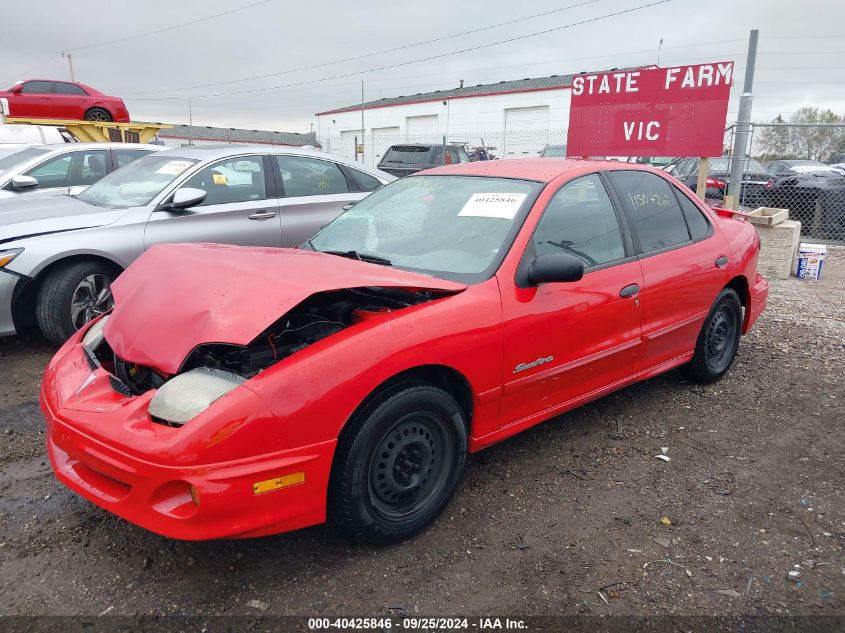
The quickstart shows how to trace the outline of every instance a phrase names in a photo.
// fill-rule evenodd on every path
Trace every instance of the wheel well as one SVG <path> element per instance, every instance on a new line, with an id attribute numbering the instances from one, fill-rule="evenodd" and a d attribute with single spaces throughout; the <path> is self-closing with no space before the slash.
<path id="1" fill-rule="evenodd" d="M 738 294 L 743 310 L 743 325 L 742 330 L 744 334 L 747 331 L 746 322 L 750 314 L 748 310 L 750 303 L 750 290 L 748 282 L 745 276 L 739 275 L 730 280 L 728 284 L 726 284 L 725 288 L 731 288 Z"/>
<path id="2" fill-rule="evenodd" d="M 427 383 L 442 389 L 454 398 L 463 412 L 468 435 L 470 431 L 473 412 L 473 394 L 469 383 L 465 377 L 455 369 L 442 365 L 433 364 L 414 367 L 403 371 L 387 379 L 374 389 L 356 409 L 341 431 L 341 437 L 350 426 L 349 421 L 353 420 L 366 409 L 374 400 L 403 382 L 416 381 Z"/>
<path id="3" fill-rule="evenodd" d="M 117 275 L 123 272 L 123 268 L 113 261 L 105 257 L 93 255 L 74 255 L 54 261 L 38 273 L 34 279 L 28 280 L 23 280 L 16 286 L 13 298 L 12 308 L 13 320 L 16 329 L 35 325 L 35 305 L 39 290 L 43 282 L 54 270 L 73 264 L 85 261 L 99 262 L 111 267 Z"/>

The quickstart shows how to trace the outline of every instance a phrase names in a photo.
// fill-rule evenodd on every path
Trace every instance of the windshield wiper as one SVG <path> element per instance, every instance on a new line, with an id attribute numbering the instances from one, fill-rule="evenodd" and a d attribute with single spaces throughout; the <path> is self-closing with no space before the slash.
<path id="1" fill-rule="evenodd" d="M 330 250 L 325 251 L 320 251 L 329 254 L 353 259 L 357 259 L 360 261 L 388 266 L 392 265 L 391 260 L 374 254 L 364 253 L 353 250 L 346 251 Z"/>

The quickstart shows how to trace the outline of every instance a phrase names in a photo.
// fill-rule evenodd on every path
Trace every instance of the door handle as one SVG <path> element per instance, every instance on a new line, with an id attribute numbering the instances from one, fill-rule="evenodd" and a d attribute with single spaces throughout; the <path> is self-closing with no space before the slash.
<path id="1" fill-rule="evenodd" d="M 254 213 L 248 216 L 248 219 L 253 220 L 261 220 L 268 219 L 276 217 L 277 212 L 260 212 Z"/>
<path id="2" fill-rule="evenodd" d="M 714 262 L 716 267 L 721 268 L 725 267 L 728 263 L 729 262 L 729 258 L 728 257 L 723 255 L 723 256 L 718 257 Z"/>
<path id="3" fill-rule="evenodd" d="M 640 286 L 635 283 L 626 286 L 620 290 L 619 295 L 624 298 L 630 297 L 636 294 L 640 291 Z"/>

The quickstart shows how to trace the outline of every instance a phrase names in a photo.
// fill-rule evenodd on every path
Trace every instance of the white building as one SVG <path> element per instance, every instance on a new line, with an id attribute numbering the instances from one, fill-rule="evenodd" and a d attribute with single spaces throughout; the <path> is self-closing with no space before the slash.
<path id="1" fill-rule="evenodd" d="M 415 142 L 441 142 L 444 135 L 448 142 L 464 142 L 471 146 L 495 147 L 494 154 L 501 159 L 538 155 L 545 145 L 564 145 L 569 117 L 572 75 L 552 75 L 543 77 L 476 85 L 436 91 L 376 100 L 317 113 L 317 139 L 323 149 L 352 158 L 355 154 L 355 138 L 361 145 L 363 137 L 364 162 L 370 166 L 377 164 L 385 150 L 392 144 Z"/>

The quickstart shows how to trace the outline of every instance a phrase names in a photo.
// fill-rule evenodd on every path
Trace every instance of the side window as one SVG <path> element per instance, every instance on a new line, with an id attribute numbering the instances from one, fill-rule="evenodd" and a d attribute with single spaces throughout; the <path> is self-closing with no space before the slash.
<path id="1" fill-rule="evenodd" d="M 660 177 L 644 171 L 610 171 L 609 176 L 620 197 L 627 216 L 629 225 L 642 253 L 648 253 L 669 248 L 690 241 L 690 236 L 682 211 L 668 183 Z"/>
<path id="2" fill-rule="evenodd" d="M 150 153 L 148 150 L 138 149 L 121 149 L 123 148 L 113 150 L 115 159 L 117 164 L 117 168 L 122 167 L 137 159 Z"/>
<path id="3" fill-rule="evenodd" d="M 694 241 L 699 241 L 709 236 L 711 231 L 711 226 L 704 214 L 696 204 L 683 192 L 674 187 L 675 193 L 680 203 L 683 214 L 688 226 L 691 237 Z"/>
<path id="4" fill-rule="evenodd" d="M 459 161 L 463 163 L 470 162 L 471 162 L 470 158 L 466 151 L 462 148 L 459 148 L 458 151 Z"/>
<path id="5" fill-rule="evenodd" d="M 83 96 L 87 96 L 87 93 L 77 85 L 63 82 L 53 82 L 53 92 L 59 94 Z"/>
<path id="6" fill-rule="evenodd" d="M 376 178 L 367 173 L 351 168 L 347 168 L 356 182 L 363 191 L 373 191 L 381 187 L 382 183 Z"/>
<path id="7" fill-rule="evenodd" d="M 275 155 L 282 177 L 285 197 L 292 197 L 348 193 L 348 185 L 344 174 L 336 164 L 330 161 L 290 155 Z"/>
<path id="8" fill-rule="evenodd" d="M 44 81 L 30 81 L 23 84 L 21 91 L 24 94 L 48 94 L 52 93 L 52 82 Z"/>
<path id="9" fill-rule="evenodd" d="M 201 189 L 207 191 L 207 197 L 200 206 L 253 201 L 266 199 L 265 173 L 262 157 L 258 156 L 244 156 L 211 165 L 201 170 L 185 182 L 181 187 Z"/>
<path id="10" fill-rule="evenodd" d="M 106 150 L 91 150 L 89 151 L 69 152 L 48 160 L 28 171 L 25 175 L 35 177 L 38 181 L 38 188 L 64 187 L 90 185 L 104 177 L 106 173 Z"/>
<path id="11" fill-rule="evenodd" d="M 612 204 L 601 180 L 598 175 L 593 174 L 576 179 L 563 186 L 552 198 L 543 214 L 533 235 L 534 248 L 537 254 L 566 252 L 574 255 L 583 261 L 586 267 L 599 265 L 625 257 L 622 233 Z"/>

